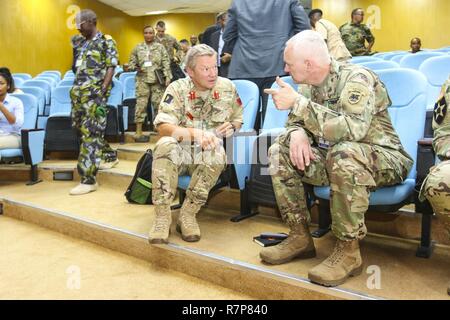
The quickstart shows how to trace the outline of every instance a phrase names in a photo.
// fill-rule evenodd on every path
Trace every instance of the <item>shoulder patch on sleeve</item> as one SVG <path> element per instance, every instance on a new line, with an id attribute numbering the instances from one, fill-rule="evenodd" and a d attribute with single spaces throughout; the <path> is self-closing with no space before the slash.
<path id="1" fill-rule="evenodd" d="M 174 98 L 171 94 L 167 94 L 163 101 L 165 102 L 163 103 L 170 104 L 168 105 L 172 104 L 172 103 L 174 99 Z"/>
<path id="2" fill-rule="evenodd" d="M 439 125 L 443 122 L 447 114 L 448 108 L 447 102 L 444 96 L 435 104 L 434 111 L 434 118 L 435 122 Z"/>
<path id="3" fill-rule="evenodd" d="M 348 101 L 349 103 L 353 105 L 358 104 L 361 100 L 363 95 L 360 91 L 356 90 L 354 90 L 349 92 Z"/>

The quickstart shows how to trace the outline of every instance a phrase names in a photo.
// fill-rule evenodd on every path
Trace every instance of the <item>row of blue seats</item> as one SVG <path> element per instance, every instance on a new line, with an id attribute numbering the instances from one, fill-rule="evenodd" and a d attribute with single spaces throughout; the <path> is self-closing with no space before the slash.
<path id="1" fill-rule="evenodd" d="M 428 94 L 428 99 L 426 105 L 428 110 L 430 110 L 434 107 L 435 100 L 438 95 L 443 84 L 450 75 L 450 55 L 446 55 L 424 52 L 406 56 L 402 59 L 400 64 L 393 61 L 388 61 L 373 57 L 356 57 L 352 59 L 352 63 L 358 64 L 366 67 L 374 71 L 389 69 L 407 68 L 416 70 L 423 74 L 427 80 L 428 84 L 427 90 Z"/>

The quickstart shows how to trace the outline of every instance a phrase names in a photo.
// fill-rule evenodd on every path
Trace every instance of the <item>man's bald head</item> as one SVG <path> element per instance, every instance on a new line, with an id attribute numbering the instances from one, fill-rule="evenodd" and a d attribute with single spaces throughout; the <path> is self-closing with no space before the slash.
<path id="1" fill-rule="evenodd" d="M 286 45 L 285 53 L 286 71 L 289 72 L 297 83 L 318 84 L 317 82 L 321 77 L 325 70 L 329 71 L 331 59 L 327 46 L 321 35 L 317 32 L 311 30 L 307 30 L 297 34 L 288 41 Z"/>
<path id="2" fill-rule="evenodd" d="M 306 30 L 299 33 L 293 37 L 287 42 L 286 46 L 286 50 L 293 50 L 295 57 L 300 59 L 313 61 L 319 64 L 329 64 L 331 60 L 327 46 L 321 35 L 317 32 L 310 30 Z"/>

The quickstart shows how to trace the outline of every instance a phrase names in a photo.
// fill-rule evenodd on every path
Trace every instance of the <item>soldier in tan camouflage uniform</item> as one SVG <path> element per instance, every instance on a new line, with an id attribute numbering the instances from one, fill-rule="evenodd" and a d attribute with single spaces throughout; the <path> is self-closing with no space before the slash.
<path id="1" fill-rule="evenodd" d="M 192 178 L 186 193 L 186 198 L 182 206 L 176 229 L 181 233 L 184 240 L 190 242 L 199 241 L 201 236 L 199 227 L 196 220 L 196 215 L 207 200 L 209 192 L 216 183 L 226 164 L 226 157 L 221 138 L 230 136 L 241 127 L 243 120 L 243 111 L 242 104 L 233 83 L 227 79 L 218 77 L 217 60 L 217 53 L 207 45 L 198 45 L 190 50 L 186 58 L 186 67 L 190 78 L 182 79 L 174 82 L 167 89 L 160 107 L 160 112 L 153 123 L 162 137 L 158 142 L 154 151 L 154 158 L 152 174 L 152 199 L 155 206 L 156 217 L 150 231 L 149 238 L 150 243 L 167 243 L 172 219 L 170 207 L 176 195 L 179 175 L 189 174 Z"/>
<path id="2" fill-rule="evenodd" d="M 431 169 L 430 173 L 423 184 L 420 196 L 422 202 L 426 197 L 432 206 L 435 213 L 444 223 L 450 235 L 450 112 L 449 108 L 450 98 L 450 77 L 444 85 L 442 89 L 441 95 L 435 107 L 434 117 L 433 121 L 434 135 L 433 146 L 436 154 L 442 162 Z M 450 296 L 450 284 L 447 291 Z"/>
<path id="3" fill-rule="evenodd" d="M 107 101 L 111 91 L 111 86 L 115 68 L 118 64 L 118 54 L 115 42 L 111 36 L 102 34 L 96 27 L 97 21 L 96 14 L 91 10 L 82 10 L 76 17 L 77 28 L 84 37 L 74 49 L 76 76 L 70 94 L 72 102 L 72 125 L 81 135 L 80 155 L 78 161 L 78 171 L 82 182 L 75 188 L 70 191 L 70 195 L 81 195 L 98 190 L 96 175 L 99 169 L 108 169 L 118 164 L 116 152 L 111 148 L 104 138 L 106 128 L 107 110 Z M 101 164 L 102 158 L 105 163 Z"/>
<path id="4" fill-rule="evenodd" d="M 143 124 L 147 115 L 147 107 L 150 97 L 156 117 L 162 97 L 166 88 L 170 83 L 172 76 L 170 68 L 170 61 L 166 49 L 160 44 L 155 41 L 155 32 L 152 26 L 146 26 L 144 29 L 144 41 L 136 46 L 133 50 L 130 57 L 129 68 L 132 71 L 137 71 L 136 82 L 136 95 L 137 99 L 135 116 L 136 128 L 135 142 L 148 142 L 149 137 L 143 135 Z M 156 70 L 160 70 L 165 78 L 164 86 L 159 83 L 155 73 Z M 151 121 L 154 119 L 148 119 Z"/>
<path id="5" fill-rule="evenodd" d="M 352 15 L 352 22 L 347 23 L 340 27 L 340 32 L 343 40 L 347 48 L 353 56 L 357 56 L 372 55 L 371 50 L 375 42 L 375 38 L 372 33 L 369 27 L 361 22 L 364 20 L 364 11 L 359 8 L 353 10 Z M 366 47 L 366 40 L 368 43 L 368 47 Z"/>
<path id="6" fill-rule="evenodd" d="M 296 83 L 312 85 L 311 100 L 305 97 L 278 78 L 279 90 L 268 89 L 267 93 L 272 95 L 278 109 L 291 109 L 285 132 L 269 150 L 270 172 L 279 208 L 291 231 L 287 240 L 276 246 L 263 249 L 260 255 L 263 261 L 273 264 L 285 263 L 295 258 L 314 257 L 316 253 L 314 244 L 308 228 L 309 213 L 305 202 L 303 182 L 318 186 L 331 185 L 331 199 L 332 229 L 337 241 L 334 251 L 323 263 L 309 271 L 309 280 L 327 286 L 335 286 L 343 283 L 350 276 L 359 274 L 362 270 L 362 262 L 358 242 L 365 237 L 367 231 L 364 216 L 368 208 L 370 191 L 376 188 L 401 183 L 406 177 L 413 164 L 411 157 L 406 153 L 392 125 L 387 109 L 391 103 L 387 91 L 377 76 L 369 70 L 350 64 L 341 64 L 330 58 L 327 47 L 320 35 L 313 31 L 303 31 L 289 40 L 285 52 L 286 72 L 290 73 Z"/>
<path id="7" fill-rule="evenodd" d="M 319 9 L 313 9 L 309 14 L 309 16 L 313 29 L 321 34 L 326 43 L 329 50 L 330 55 L 335 59 L 340 62 L 345 62 L 351 59 L 352 56 L 346 47 L 343 41 L 340 33 L 337 27 L 331 22 L 327 20 L 322 18 L 323 12 Z"/>

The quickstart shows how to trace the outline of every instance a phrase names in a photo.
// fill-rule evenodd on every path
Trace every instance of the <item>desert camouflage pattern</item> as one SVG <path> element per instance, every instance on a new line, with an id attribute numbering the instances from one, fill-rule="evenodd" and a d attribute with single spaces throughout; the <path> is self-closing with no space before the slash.
<path id="1" fill-rule="evenodd" d="M 174 60 L 175 51 L 177 52 L 182 51 L 181 47 L 177 40 L 172 36 L 168 34 L 165 34 L 162 38 L 158 36 L 155 37 L 156 41 L 164 46 L 166 49 L 170 59 L 170 62 Z"/>
<path id="2" fill-rule="evenodd" d="M 152 191 L 153 203 L 157 205 L 171 205 L 176 195 L 179 175 L 187 174 L 191 176 L 191 181 L 187 191 L 187 199 L 195 204 L 202 205 L 206 203 L 209 192 L 216 183 L 226 164 L 225 150 L 222 146 L 210 151 L 202 151 L 201 147 L 188 141 L 180 142 L 171 137 L 162 137 L 155 146 L 152 176 L 153 187 Z M 169 86 L 161 103 L 159 112 L 154 122 L 155 127 L 164 123 L 186 128 L 194 128 L 206 131 L 213 131 L 226 122 L 243 122 L 243 107 L 234 85 L 230 80 L 219 77 L 214 88 L 203 94 L 197 92 L 191 79 L 187 78 L 176 81 Z"/>
<path id="3" fill-rule="evenodd" d="M 394 185 L 402 182 L 406 177 L 413 164 L 411 157 L 405 152 L 391 122 L 387 109 L 391 103 L 385 87 L 375 74 L 359 66 L 339 63 L 333 59 L 331 73 L 320 87 L 311 86 L 309 92 L 311 99 L 301 96 L 297 101 L 289 116 L 286 130 L 269 150 L 269 168 L 279 208 L 284 219 L 291 226 L 310 220 L 306 204 L 303 183 L 319 186 L 329 185 L 331 189 L 331 199 L 332 229 L 336 237 L 344 241 L 350 241 L 364 238 L 367 232 L 364 215 L 368 208 L 370 191 L 380 187 Z M 316 158 L 303 172 L 294 167 L 290 158 L 290 133 L 302 129 L 308 136 Z"/>

